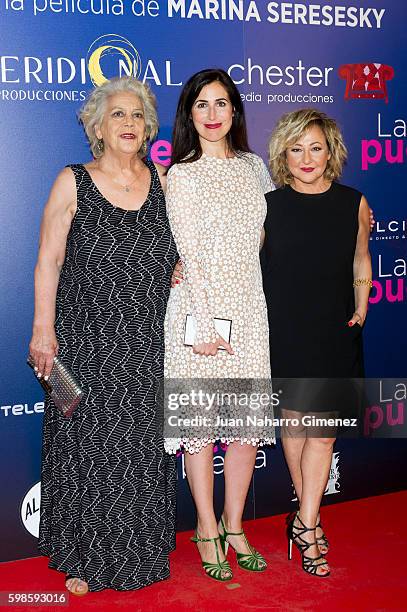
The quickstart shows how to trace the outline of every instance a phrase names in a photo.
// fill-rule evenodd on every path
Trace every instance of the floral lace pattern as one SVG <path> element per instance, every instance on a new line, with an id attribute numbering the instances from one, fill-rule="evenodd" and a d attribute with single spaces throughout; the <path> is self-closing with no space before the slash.
<path id="1" fill-rule="evenodd" d="M 259 255 L 260 237 L 266 213 L 265 194 L 273 188 L 267 168 L 261 158 L 253 154 L 242 153 L 233 158 L 221 159 L 210 157 L 205 154 L 196 162 L 173 165 L 168 174 L 167 207 L 171 227 L 184 268 L 184 281 L 171 290 L 165 324 L 165 378 L 178 379 L 198 378 L 211 379 L 270 379 L 270 365 L 267 309 L 263 291 Z M 217 336 L 214 325 L 214 317 L 232 320 L 230 342 L 235 355 L 229 355 L 225 350 L 219 350 L 216 356 L 195 355 L 191 347 L 183 345 L 186 314 L 192 314 L 196 323 L 195 343 L 214 341 Z M 181 445 L 190 452 L 197 452 L 214 438 L 166 439 L 166 451 L 175 452 Z M 245 439 L 240 436 L 240 441 L 254 444 L 274 442 L 272 435 L 259 441 L 257 437 Z"/>

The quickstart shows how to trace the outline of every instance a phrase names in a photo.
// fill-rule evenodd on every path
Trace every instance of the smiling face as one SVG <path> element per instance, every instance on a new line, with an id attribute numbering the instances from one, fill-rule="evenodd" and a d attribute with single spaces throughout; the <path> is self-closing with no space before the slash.
<path id="1" fill-rule="evenodd" d="M 105 153 L 109 152 L 115 154 L 126 154 L 133 155 L 137 154 L 143 144 L 146 134 L 146 129 L 143 105 L 139 97 L 132 93 L 128 92 L 122 92 L 113 95 L 108 98 L 105 112 L 101 124 L 95 128 L 95 132 L 98 139 L 103 139 Z"/>
<path id="2" fill-rule="evenodd" d="M 201 144 L 204 148 L 205 142 L 215 143 L 224 140 L 231 128 L 232 124 L 234 110 L 228 94 L 226 90 L 220 82 L 215 81 L 203 87 L 193 105 L 191 111 L 191 115 L 194 126 L 198 133 Z"/>
<path id="3" fill-rule="evenodd" d="M 297 141 L 287 148 L 286 153 L 287 166 L 293 177 L 293 187 L 299 191 L 312 191 L 325 190 L 329 185 L 329 181 L 326 180 L 324 176 L 328 161 L 331 157 L 326 139 L 323 130 L 317 125 L 312 125 Z"/>

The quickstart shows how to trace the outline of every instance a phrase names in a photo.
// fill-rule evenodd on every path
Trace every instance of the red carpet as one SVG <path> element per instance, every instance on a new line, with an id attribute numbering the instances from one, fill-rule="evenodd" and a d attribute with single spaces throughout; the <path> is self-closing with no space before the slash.
<path id="1" fill-rule="evenodd" d="M 407 610 L 406 568 L 407 534 L 407 491 L 324 507 L 322 512 L 323 524 L 332 546 L 328 557 L 332 572 L 329 578 L 322 579 L 309 576 L 301 569 L 298 551 L 294 550 L 294 559 L 289 563 L 287 557 L 283 515 L 245 523 L 245 529 L 251 543 L 263 553 L 270 567 L 264 574 L 255 574 L 239 569 L 230 551 L 229 556 L 234 574 L 233 581 L 221 584 L 206 578 L 201 568 L 195 545 L 189 542 L 190 533 L 179 533 L 177 540 L 177 550 L 172 554 L 171 579 L 138 591 L 124 592 L 107 591 L 89 594 L 81 598 L 70 596 L 69 607 L 13 607 L 8 609 L 21 610 L 75 610 L 101 612 L 114 610 L 137 612 L 165 610 L 177 612 L 186 610 L 203 611 L 275 610 L 280 611 L 372 611 Z M 64 575 L 48 569 L 45 557 L 0 564 L 0 591 L 64 591 Z"/>

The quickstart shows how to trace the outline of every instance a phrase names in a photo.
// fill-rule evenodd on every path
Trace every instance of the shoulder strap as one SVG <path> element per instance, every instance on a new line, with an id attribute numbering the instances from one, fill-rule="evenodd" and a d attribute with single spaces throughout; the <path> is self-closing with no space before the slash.
<path id="1" fill-rule="evenodd" d="M 68 164 L 66 167 L 70 168 L 74 174 L 76 186 L 77 196 L 77 213 L 82 209 L 82 205 L 87 199 L 87 195 L 92 184 L 90 176 L 86 170 L 83 164 Z"/>
<path id="2" fill-rule="evenodd" d="M 146 157 L 145 162 L 147 166 L 150 170 L 152 177 L 153 182 L 156 183 L 157 181 L 160 183 L 159 175 L 154 163 L 151 159 L 147 158 Z"/>
<path id="3" fill-rule="evenodd" d="M 65 166 L 73 171 L 75 178 L 77 191 L 79 192 L 82 185 L 85 180 L 86 183 L 86 179 L 90 179 L 90 178 L 83 165 L 84 164 L 69 164 Z"/>

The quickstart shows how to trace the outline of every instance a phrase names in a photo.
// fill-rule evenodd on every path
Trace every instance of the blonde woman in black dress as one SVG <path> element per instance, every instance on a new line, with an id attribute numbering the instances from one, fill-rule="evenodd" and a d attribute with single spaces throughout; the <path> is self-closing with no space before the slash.
<path id="1" fill-rule="evenodd" d="M 284 415 L 301 419 L 304 413 L 336 410 L 328 400 L 336 398 L 328 392 L 311 400 L 310 379 L 354 378 L 363 376 L 362 329 L 366 317 L 372 274 L 368 245 L 369 237 L 369 208 L 365 197 L 355 189 L 336 183 L 346 157 L 346 149 L 337 124 L 323 113 L 313 109 L 305 109 L 286 114 L 279 121 L 271 138 L 269 151 L 272 177 L 278 188 L 266 195 L 268 210 L 265 226 L 266 236 L 262 254 L 263 264 L 263 279 L 269 314 L 273 378 L 297 378 L 302 386 L 299 400 Z M 299 511 L 291 520 L 288 527 L 289 544 L 294 543 L 301 552 L 304 571 L 325 578 L 330 570 L 324 555 L 328 552 L 328 541 L 321 527 L 319 516 L 320 503 L 327 483 L 335 437 L 316 437 L 305 427 L 302 432 L 292 432 L 288 427 L 283 433 L 282 441 L 285 455 L 299 503 Z"/>

